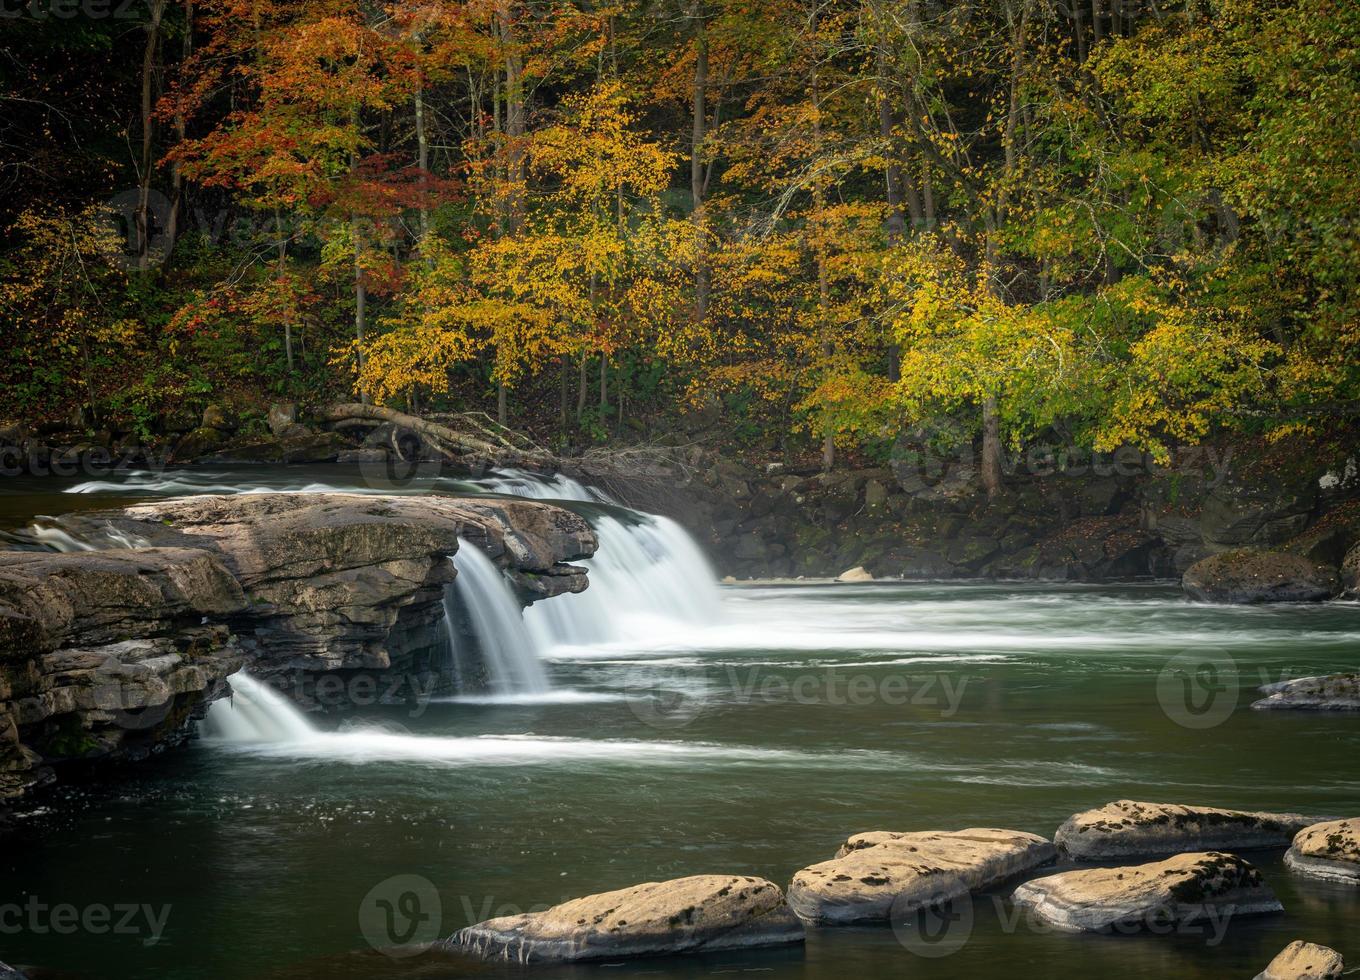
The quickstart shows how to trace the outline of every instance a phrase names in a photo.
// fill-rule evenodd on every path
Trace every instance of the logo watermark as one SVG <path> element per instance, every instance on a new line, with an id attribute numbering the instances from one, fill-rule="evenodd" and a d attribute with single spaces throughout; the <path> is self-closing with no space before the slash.
<path id="1" fill-rule="evenodd" d="M 144 946 L 155 946 L 163 937 L 172 909 L 171 904 L 127 903 L 78 905 L 70 903 L 49 904 L 30 894 L 25 901 L 0 904 L 0 935 L 73 935 L 79 933 L 98 936 L 111 935 L 140 937 Z"/>

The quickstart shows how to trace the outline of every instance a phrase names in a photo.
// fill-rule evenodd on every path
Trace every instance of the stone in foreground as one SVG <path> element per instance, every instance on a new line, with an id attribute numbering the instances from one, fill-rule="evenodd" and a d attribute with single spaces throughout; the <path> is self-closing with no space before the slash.
<path id="1" fill-rule="evenodd" d="M 1289 710 L 1360 711 L 1360 673 L 1354 672 L 1303 678 L 1264 685 L 1259 690 L 1268 696 L 1253 703 L 1251 708 L 1259 710 Z"/>
<path id="2" fill-rule="evenodd" d="M 938 831 L 911 833 L 876 832 L 853 835 L 832 859 L 796 872 L 789 889 L 789 903 L 799 917 L 811 923 L 830 925 L 888 921 L 891 915 L 901 915 L 985 888 L 1055 859 L 1055 846 L 1043 837 L 1022 832 L 987 828 L 972 828 L 953 832 Z"/>
<path id="3" fill-rule="evenodd" d="M 26 975 L 0 961 L 0 980 L 26 980 Z"/>
<path id="4" fill-rule="evenodd" d="M 449 942 L 450 949 L 467 951 L 481 957 L 528 963 L 563 962 L 607 958 L 694 953 L 802 942 L 805 929 L 791 911 L 780 888 L 766 880 L 748 876 L 704 875 L 644 884 L 569 901 L 545 911 L 491 919 L 458 931 Z"/>
<path id="5" fill-rule="evenodd" d="M 1314 824 L 1298 833 L 1285 857 L 1286 865 L 1292 870 L 1307 875 L 1341 883 L 1360 885 L 1360 817 Z"/>
<path id="6" fill-rule="evenodd" d="M 1225 917 L 1280 912 L 1283 908 L 1256 868 L 1238 856 L 1219 852 L 1181 854 L 1163 861 L 1134 866 L 1070 871 L 1024 883 L 1012 895 L 1017 906 L 1029 909 L 1043 921 L 1060 930 L 1079 932 L 1136 931 L 1143 929 L 1165 929 L 1209 918 L 1222 921 Z"/>
<path id="7" fill-rule="evenodd" d="M 1341 582 L 1335 567 L 1297 555 L 1281 552 L 1237 550 L 1209 556 L 1197 562 L 1185 571 L 1182 581 L 1183 589 L 1190 598 L 1205 602 L 1244 604 L 1272 602 L 1316 602 L 1329 600 L 1341 592 Z"/>
<path id="8" fill-rule="evenodd" d="M 1058 830 L 1054 838 L 1058 848 L 1077 861 L 1101 861 L 1154 856 L 1194 851 L 1222 850 L 1233 851 L 1287 846 L 1296 833 L 1319 819 L 1299 814 L 1237 811 L 1213 808 L 1121 800 L 1071 816 Z"/>
<path id="9" fill-rule="evenodd" d="M 1255 980 L 1331 980 L 1341 976 L 1344 970 L 1344 961 L 1340 954 L 1328 947 L 1302 941 L 1294 941 L 1278 954 Z"/>

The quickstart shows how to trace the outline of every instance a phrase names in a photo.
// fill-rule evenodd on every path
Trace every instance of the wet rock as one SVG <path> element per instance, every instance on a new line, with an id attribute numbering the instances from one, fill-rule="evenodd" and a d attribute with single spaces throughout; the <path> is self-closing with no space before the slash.
<path id="1" fill-rule="evenodd" d="M 894 551 L 893 555 L 900 565 L 900 576 L 906 579 L 939 579 L 955 577 L 959 572 L 950 561 L 938 552 L 930 549 L 909 547 Z"/>
<path id="2" fill-rule="evenodd" d="M 461 930 L 449 940 L 449 948 L 489 959 L 502 959 L 526 964 L 705 952 L 802 942 L 804 928 L 792 913 L 780 889 L 769 881 L 747 876 L 705 875 L 644 884 L 569 901 L 545 911 L 492 919 Z"/>
<path id="3" fill-rule="evenodd" d="M 1335 569 L 1300 556 L 1286 553 L 1237 550 L 1210 556 L 1195 563 L 1183 573 L 1182 586 L 1188 596 L 1199 601 L 1244 604 L 1268 602 L 1315 602 L 1330 599 L 1340 592 L 1341 584 Z"/>
<path id="4" fill-rule="evenodd" d="M 1296 835 L 1285 857 L 1286 866 L 1301 874 L 1347 884 L 1360 885 L 1360 817 L 1315 824 L 1304 829 Z"/>
<path id="5" fill-rule="evenodd" d="M 1053 845 L 1043 838 L 1022 832 L 985 828 L 912 833 L 874 832 L 852 836 L 833 859 L 806 868 L 796 873 L 789 887 L 789 903 L 798 916 L 811 923 L 837 925 L 861 922 L 884 922 L 893 914 L 905 913 L 995 885 L 1011 876 L 1051 862 L 1057 854 Z"/>
<path id="6" fill-rule="evenodd" d="M 1070 871 L 1030 881 L 1018 887 L 1012 897 L 1017 906 L 1027 908 L 1045 922 L 1060 930 L 1088 932 L 1165 928 L 1202 919 L 1279 912 L 1283 908 L 1257 868 L 1236 855 L 1212 852 L 1180 854 L 1167 860 L 1140 865 Z"/>
<path id="7" fill-rule="evenodd" d="M 837 578 L 838 582 L 850 583 L 867 582 L 874 580 L 874 576 L 861 566 L 856 566 L 841 573 Z"/>
<path id="8" fill-rule="evenodd" d="M 1360 673 L 1343 673 L 1339 674 L 1302 678 L 1265 685 L 1259 690 L 1268 696 L 1253 703 L 1251 708 L 1261 710 L 1317 710 L 1350 711 L 1360 710 Z"/>
<path id="9" fill-rule="evenodd" d="M 18 970 L 0 962 L 0 980 L 26 980 L 26 975 Z"/>
<path id="10" fill-rule="evenodd" d="M 1059 849 L 1077 861 L 1102 861 L 1194 851 L 1219 850 L 1233 851 L 1287 846 L 1295 833 L 1319 819 L 1299 814 L 1235 811 L 1215 808 L 1121 800 L 1071 816 L 1058 830 L 1054 839 Z"/>
<path id="11" fill-rule="evenodd" d="M 1274 958 L 1264 971 L 1256 976 L 1255 980 L 1331 980 L 1341 976 L 1344 971 L 1344 960 L 1340 954 L 1328 947 L 1297 940 L 1292 942 Z"/>

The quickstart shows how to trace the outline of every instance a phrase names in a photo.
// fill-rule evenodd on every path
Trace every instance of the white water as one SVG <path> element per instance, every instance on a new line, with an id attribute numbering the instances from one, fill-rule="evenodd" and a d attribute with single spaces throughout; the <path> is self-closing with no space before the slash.
<path id="1" fill-rule="evenodd" d="M 279 692 L 241 670 L 228 679 L 232 692 L 232 697 L 212 703 L 203 724 L 203 734 L 209 737 L 239 743 L 308 742 L 320 736 L 303 714 Z"/>
<path id="2" fill-rule="evenodd" d="M 520 605 L 504 575 L 482 551 L 460 539 L 459 549 L 452 559 L 458 573 L 452 588 L 459 603 L 467 613 L 486 671 L 490 692 L 494 695 L 505 695 L 544 692 L 549 686 L 538 643 L 525 624 Z M 459 639 L 449 629 L 456 663 L 462 664 Z M 451 611 L 446 599 L 446 614 Z"/>
<path id="3" fill-rule="evenodd" d="M 542 648 L 625 642 L 655 643 L 661 637 L 675 638 L 720 622 L 723 618 L 715 572 L 692 538 L 677 523 L 665 517 L 629 512 L 625 517 L 604 513 L 589 518 L 600 542 L 596 555 L 579 563 L 587 568 L 590 585 L 585 592 L 534 604 L 524 617 Z M 612 503 L 606 495 L 560 475 L 547 480 L 516 473 L 507 478 L 489 481 L 488 488 L 533 499 Z"/>
<path id="4" fill-rule="evenodd" d="M 243 671 L 229 677 L 232 697 L 213 703 L 201 729 L 206 739 L 235 749 L 276 758 L 334 761 L 358 764 L 374 762 L 411 762 L 444 766 L 525 765 L 562 761 L 633 764 L 639 760 L 656 763 L 716 760 L 840 766 L 845 757 L 829 753 L 814 753 L 687 741 L 576 738 L 527 734 L 464 736 L 413 735 L 398 726 L 360 725 L 339 731 L 320 731 L 285 697 L 265 683 Z M 899 762 L 888 753 L 856 752 L 857 762 L 868 767 L 889 767 Z"/>
<path id="5" fill-rule="evenodd" d="M 94 530 L 89 538 L 79 537 L 64 528 L 40 524 L 34 524 L 22 532 L 18 536 L 61 553 L 115 549 L 133 549 L 150 547 L 149 542 L 141 537 L 110 526 Z"/>

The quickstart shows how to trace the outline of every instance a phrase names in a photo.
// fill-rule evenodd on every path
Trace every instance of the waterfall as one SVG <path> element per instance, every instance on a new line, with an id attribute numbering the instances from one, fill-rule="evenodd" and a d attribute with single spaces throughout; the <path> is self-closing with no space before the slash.
<path id="1" fill-rule="evenodd" d="M 265 683 L 241 670 L 227 679 L 233 693 L 230 699 L 217 700 L 209 707 L 202 729 L 204 735 L 236 743 L 292 743 L 310 741 L 319 735 L 306 718 L 288 699 Z"/>
<path id="2" fill-rule="evenodd" d="M 479 548 L 460 540 L 459 548 L 452 560 L 458 572 L 452 587 L 457 603 L 464 612 L 486 669 L 488 682 L 493 695 L 544 692 L 550 687 L 539 654 L 539 647 L 526 625 L 520 604 L 504 575 Z M 455 664 L 459 662 L 460 637 L 452 636 Z"/>
<path id="3" fill-rule="evenodd" d="M 486 483 L 490 490 L 537 499 L 611 504 L 611 512 L 592 512 L 586 515 L 599 537 L 599 549 L 592 558 L 579 562 L 588 569 L 589 585 L 584 593 L 556 597 L 533 605 L 525 612 L 525 621 L 542 648 L 640 639 L 654 640 L 659 631 L 673 630 L 676 625 L 708 626 L 722 619 L 715 572 L 691 537 L 675 522 L 668 518 L 628 511 L 600 492 L 559 475 L 547 480 L 517 473 Z"/>

